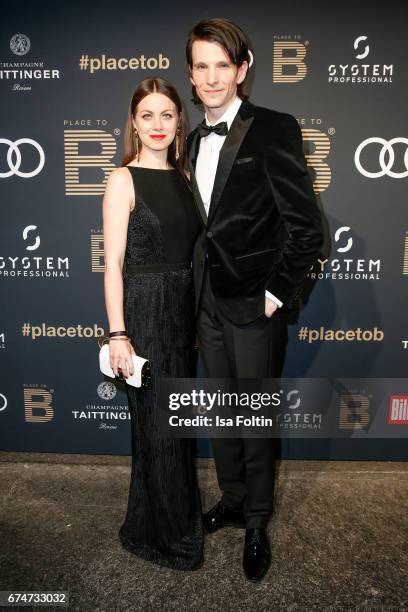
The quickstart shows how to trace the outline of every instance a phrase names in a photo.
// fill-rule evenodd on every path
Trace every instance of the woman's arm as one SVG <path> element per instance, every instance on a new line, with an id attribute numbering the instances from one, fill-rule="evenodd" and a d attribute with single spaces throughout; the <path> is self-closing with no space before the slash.
<path id="1" fill-rule="evenodd" d="M 103 226 L 105 265 L 104 278 L 104 289 L 105 303 L 109 324 L 109 331 L 125 330 L 123 304 L 123 286 L 122 273 L 126 244 L 129 216 L 134 197 L 133 192 L 132 178 L 127 168 L 122 167 L 114 170 L 110 175 L 107 183 L 103 200 Z M 132 350 L 129 342 L 116 340 L 110 343 L 111 365 L 116 374 L 118 362 L 123 370 L 125 365 L 131 366 L 130 354 Z"/>

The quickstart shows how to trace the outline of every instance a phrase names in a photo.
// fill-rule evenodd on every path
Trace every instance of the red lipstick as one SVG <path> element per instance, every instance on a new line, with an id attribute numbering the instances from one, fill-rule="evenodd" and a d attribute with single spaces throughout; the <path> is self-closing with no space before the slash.
<path id="1" fill-rule="evenodd" d="M 155 140 L 162 140 L 167 136 L 164 134 L 158 134 L 156 135 L 150 135 L 151 138 Z"/>

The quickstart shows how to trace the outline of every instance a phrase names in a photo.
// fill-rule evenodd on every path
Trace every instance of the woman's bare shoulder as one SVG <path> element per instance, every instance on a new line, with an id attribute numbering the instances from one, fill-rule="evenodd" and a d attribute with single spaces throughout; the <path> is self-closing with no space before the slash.
<path id="1" fill-rule="evenodd" d="M 133 182 L 131 174 L 127 167 L 118 167 L 113 170 L 110 174 L 107 181 L 106 186 L 106 190 L 111 193 L 121 193 L 124 195 L 128 195 L 130 199 L 132 197 L 133 187 L 132 182 Z"/>
<path id="2" fill-rule="evenodd" d="M 119 205 L 124 205 L 129 206 L 130 212 L 134 206 L 134 188 L 131 174 L 127 167 L 118 167 L 111 172 L 106 183 L 104 201 L 104 205 L 109 207 L 114 206 L 115 208 Z"/>
<path id="3" fill-rule="evenodd" d="M 119 167 L 114 169 L 110 174 L 109 177 L 109 181 L 112 183 L 119 184 L 123 184 L 128 182 L 131 177 L 130 173 L 126 166 L 122 166 L 124 167 Z"/>

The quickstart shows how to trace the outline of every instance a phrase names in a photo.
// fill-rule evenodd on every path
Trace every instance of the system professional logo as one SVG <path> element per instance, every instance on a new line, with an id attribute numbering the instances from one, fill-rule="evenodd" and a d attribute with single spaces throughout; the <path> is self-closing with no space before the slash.
<path id="1" fill-rule="evenodd" d="M 386 176 L 399 179 L 408 177 L 408 138 L 404 137 L 396 137 L 389 140 L 379 137 L 370 137 L 361 142 L 358 146 L 355 152 L 354 159 L 355 165 L 358 171 L 367 178 L 377 178 Z M 403 163 L 405 168 L 402 172 L 397 172 L 392 170 L 395 160 L 395 155 L 394 146 L 398 144 L 404 145 L 405 151 L 403 157 Z M 373 171 L 366 169 L 361 162 L 361 154 L 367 148 L 371 157 L 370 162 L 380 168 Z M 382 146 L 378 152 L 378 144 Z"/>
<path id="2" fill-rule="evenodd" d="M 282 398 L 281 406 L 282 411 L 276 412 L 275 417 L 276 427 L 281 430 L 320 430 L 322 425 L 323 417 L 322 412 L 312 412 L 303 408 L 299 389 L 290 389 Z"/>
<path id="3" fill-rule="evenodd" d="M 408 424 L 408 396 L 404 395 L 394 395 L 390 397 L 389 405 L 388 420 L 388 424 L 404 425 Z"/>
<path id="4" fill-rule="evenodd" d="M 43 169 L 45 162 L 45 154 L 41 145 L 36 141 L 30 138 L 21 138 L 15 141 L 12 141 L 6 138 L 0 138 L 0 145 L 7 145 L 6 162 L 6 171 L 0 171 L 0 178 L 8 178 L 11 176 L 17 176 L 21 178 L 31 178 L 39 174 Z M 25 153 L 25 158 L 28 157 L 33 167 L 33 169 L 29 171 L 20 170 L 23 158 L 22 149 Z M 36 159 L 33 157 L 32 152 L 28 152 L 25 148 L 24 145 L 33 149 L 38 154 Z"/>
<path id="5" fill-rule="evenodd" d="M 16 61 L 11 55 L 8 60 L 0 61 L 0 80 L 6 81 L 10 84 L 12 91 L 31 91 L 33 82 L 40 80 L 52 80 L 60 78 L 60 69 L 54 67 L 50 68 L 45 66 L 43 61 L 36 58 L 31 61 Z M 9 43 L 9 49 L 13 55 L 21 58 L 29 53 L 31 49 L 31 42 L 28 36 L 21 33 L 17 33 L 12 36 Z"/>
<path id="6" fill-rule="evenodd" d="M 354 243 L 352 233 L 352 229 L 348 226 L 341 226 L 334 232 L 333 242 L 338 245 L 335 250 L 339 255 L 329 259 L 320 257 L 316 260 L 307 276 L 312 279 L 329 280 L 380 280 L 381 262 L 379 258 L 376 259 L 361 257 L 362 258 L 350 256 Z"/>
<path id="7" fill-rule="evenodd" d="M 303 41 L 301 35 L 274 35 L 273 52 L 273 83 L 295 83 L 305 79 L 307 72 L 307 66 L 305 59 L 309 45 L 309 41 Z"/>
<path id="8" fill-rule="evenodd" d="M 281 401 L 278 405 L 282 409 L 274 411 L 275 425 L 278 430 L 306 430 L 315 431 L 321 429 L 323 420 L 323 416 L 322 412 L 311 412 L 306 406 L 302 406 L 302 399 L 299 389 L 292 389 L 285 391 L 281 390 L 280 393 L 282 394 Z"/>
<path id="9" fill-rule="evenodd" d="M 6 256 L 0 254 L 0 278 L 8 278 L 12 279 L 24 277 L 39 278 L 69 278 L 70 257 L 64 257 L 45 254 L 30 254 L 40 248 L 41 240 L 37 225 L 27 225 L 22 232 L 23 241 L 27 243 L 24 248 L 29 254 L 25 255 L 14 255 Z"/>
<path id="10" fill-rule="evenodd" d="M 353 46 L 355 53 L 354 58 L 358 61 L 353 63 L 331 64 L 328 68 L 328 82 L 331 84 L 349 84 L 353 85 L 366 84 L 388 84 L 392 83 L 394 68 L 393 64 L 371 63 L 365 60 L 371 52 L 370 46 L 368 43 L 368 37 L 364 35 L 360 35 L 353 41 Z"/>

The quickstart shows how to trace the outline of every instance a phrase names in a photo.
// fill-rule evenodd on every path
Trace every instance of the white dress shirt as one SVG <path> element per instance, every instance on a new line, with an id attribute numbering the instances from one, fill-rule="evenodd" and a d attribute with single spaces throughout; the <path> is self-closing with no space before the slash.
<path id="1" fill-rule="evenodd" d="M 208 215 L 211 199 L 219 158 L 219 154 L 225 140 L 226 136 L 222 136 L 213 132 L 200 139 L 200 143 L 195 172 L 197 183 L 207 216 Z M 229 130 L 242 102 L 242 101 L 237 95 L 233 101 L 222 116 L 215 123 L 226 121 Z M 278 298 L 268 291 L 265 291 L 265 295 L 276 303 L 280 308 L 283 304 Z M 207 114 L 205 114 L 205 121 L 207 125 L 216 125 L 208 120 Z"/>

